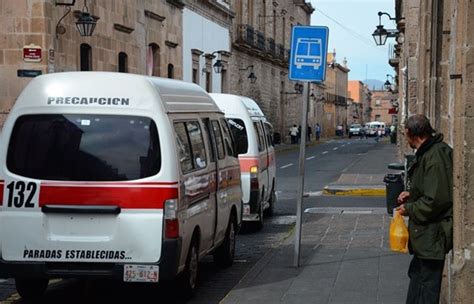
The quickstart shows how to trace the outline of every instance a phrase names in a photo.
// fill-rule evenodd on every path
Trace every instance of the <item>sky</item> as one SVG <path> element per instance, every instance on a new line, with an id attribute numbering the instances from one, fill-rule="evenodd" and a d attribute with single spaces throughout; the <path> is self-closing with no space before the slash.
<path id="1" fill-rule="evenodd" d="M 349 74 L 349 79 L 354 80 L 377 79 L 383 81 L 387 79 L 387 74 L 394 75 L 394 69 L 388 64 L 389 44 L 395 44 L 394 38 L 388 38 L 385 46 L 376 46 L 372 34 L 379 22 L 378 11 L 386 12 L 395 18 L 395 0 L 310 0 L 315 10 L 312 15 L 311 25 L 324 25 L 329 27 L 329 40 L 328 51 L 331 52 L 336 48 L 336 58 L 338 63 L 342 63 L 345 56 L 348 62 L 348 66 L 351 70 Z M 396 29 L 395 22 L 390 20 L 385 14 L 382 18 L 382 23 L 386 29 Z"/>

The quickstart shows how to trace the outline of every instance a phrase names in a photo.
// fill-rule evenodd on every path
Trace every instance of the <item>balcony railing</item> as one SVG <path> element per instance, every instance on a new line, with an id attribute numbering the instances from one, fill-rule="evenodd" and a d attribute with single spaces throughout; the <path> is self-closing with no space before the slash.
<path id="1" fill-rule="evenodd" d="M 275 40 L 272 38 L 268 38 L 267 41 L 267 49 L 268 53 L 269 53 L 274 56 L 276 52 L 276 47 Z"/>
<path id="2" fill-rule="evenodd" d="M 277 54 L 276 54 L 278 58 L 284 60 L 285 54 L 285 49 L 283 45 L 281 44 L 277 44 Z"/>
<path id="3" fill-rule="evenodd" d="M 239 34 L 240 34 L 238 38 L 239 41 L 246 44 L 250 46 L 255 46 L 255 31 L 253 27 L 249 25 L 241 24 L 243 25 L 239 25 Z"/>
<path id="4" fill-rule="evenodd" d="M 264 33 L 258 31 L 256 32 L 257 42 L 256 46 L 259 50 L 264 51 L 265 51 L 265 38 Z"/>

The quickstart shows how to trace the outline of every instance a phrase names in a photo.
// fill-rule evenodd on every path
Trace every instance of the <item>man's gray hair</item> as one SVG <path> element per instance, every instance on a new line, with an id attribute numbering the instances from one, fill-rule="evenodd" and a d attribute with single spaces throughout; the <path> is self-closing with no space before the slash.
<path id="1" fill-rule="evenodd" d="M 432 127 L 430 123 L 428 118 L 424 115 L 420 114 L 417 114 L 409 117 L 405 125 L 405 127 L 407 130 L 409 135 L 413 137 L 417 137 L 424 138 L 432 136 L 435 131 Z"/>

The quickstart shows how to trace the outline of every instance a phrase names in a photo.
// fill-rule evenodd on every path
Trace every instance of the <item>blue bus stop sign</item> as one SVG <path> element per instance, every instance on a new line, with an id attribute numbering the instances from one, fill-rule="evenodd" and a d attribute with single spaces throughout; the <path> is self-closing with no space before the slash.
<path id="1" fill-rule="evenodd" d="M 289 68 L 289 80 L 296 80 L 314 82 L 321 82 L 325 80 L 327 63 L 327 54 L 329 29 L 324 26 L 294 26 L 292 32 Z"/>

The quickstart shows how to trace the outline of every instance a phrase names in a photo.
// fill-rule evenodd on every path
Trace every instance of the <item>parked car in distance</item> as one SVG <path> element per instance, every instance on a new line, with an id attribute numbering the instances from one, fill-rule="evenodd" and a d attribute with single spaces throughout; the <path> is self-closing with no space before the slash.
<path id="1" fill-rule="evenodd" d="M 361 134 L 361 130 L 362 126 L 359 124 L 354 124 L 350 125 L 350 126 L 348 135 L 350 139 L 353 136 L 360 136 Z"/>

